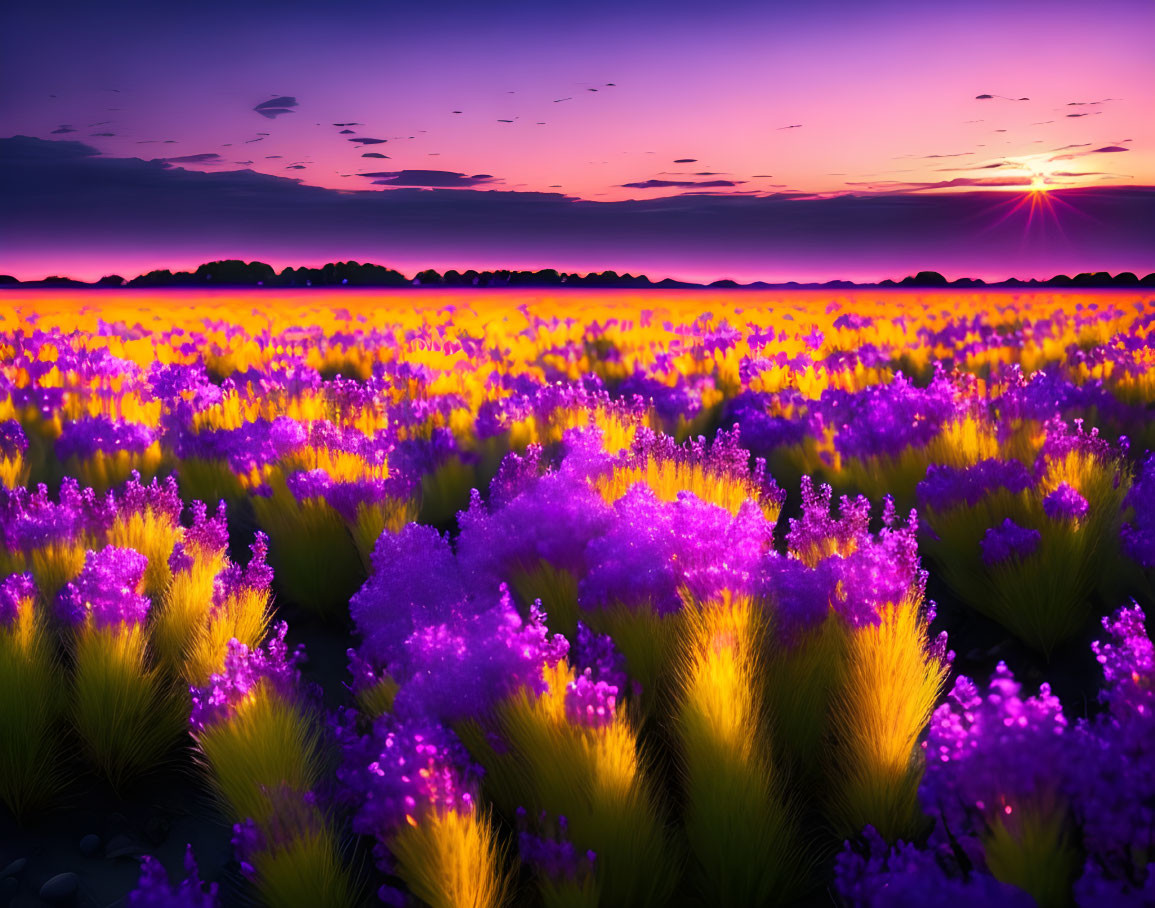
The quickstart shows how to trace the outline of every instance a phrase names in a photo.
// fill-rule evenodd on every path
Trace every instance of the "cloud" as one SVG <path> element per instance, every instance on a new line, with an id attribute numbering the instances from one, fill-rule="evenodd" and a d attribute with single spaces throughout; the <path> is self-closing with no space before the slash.
<path id="1" fill-rule="evenodd" d="M 652 189 L 669 188 L 693 188 L 722 187 L 733 187 L 746 181 L 715 180 L 709 181 L 680 181 L 651 179 L 649 180 L 622 184 L 620 188 Z"/>
<path id="2" fill-rule="evenodd" d="M 348 139 L 349 142 L 365 145 L 385 144 L 388 140 L 376 138 L 357 137 Z"/>
<path id="3" fill-rule="evenodd" d="M 175 164 L 181 163 L 208 164 L 220 163 L 222 159 L 218 153 L 202 153 L 161 159 L 164 163 Z"/>
<path id="4" fill-rule="evenodd" d="M 1121 145 L 1109 145 L 1087 151 L 1056 155 L 1049 160 L 1053 161 L 1072 160 L 1094 154 L 1127 152 L 1131 150 Z M 1080 146 L 1066 146 L 1069 147 L 1082 147 Z"/>
<path id="5" fill-rule="evenodd" d="M 692 163 L 697 162 L 698 159 L 690 158 L 682 158 L 680 159 L 676 159 L 672 162 L 678 164 L 687 163 Z"/>
<path id="6" fill-rule="evenodd" d="M 390 157 L 381 153 L 373 152 L 366 152 L 361 155 L 362 158 L 387 159 Z"/>
<path id="7" fill-rule="evenodd" d="M 956 178 L 947 181 L 929 182 L 878 181 L 870 182 L 846 182 L 846 186 L 868 187 L 887 192 L 922 192 L 931 190 L 990 187 L 1029 187 L 1033 180 L 1029 177 L 1008 177 Z"/>
<path id="8" fill-rule="evenodd" d="M 494 182 L 495 178 L 488 174 L 467 175 L 462 173 L 436 170 L 400 170 L 402 171 L 363 173 L 359 175 L 363 177 L 374 178 L 374 185 L 388 185 L 410 187 L 439 188 L 465 188 Z"/>
<path id="9" fill-rule="evenodd" d="M 274 119 L 279 116 L 296 112 L 291 109 L 299 105 L 296 98 L 291 96 L 279 96 L 256 105 L 253 110 L 265 118 Z"/>
<path id="10" fill-rule="evenodd" d="M 546 267 L 733 276 L 743 279 L 904 274 L 931 267 L 949 274 L 1009 275 L 1084 270 L 1151 270 L 1151 249 L 1155 247 L 1155 188 L 1123 186 L 1051 190 L 1079 213 L 1062 221 L 1066 247 L 1050 232 L 1046 241 L 1029 240 L 1025 212 L 1001 219 L 1014 194 L 972 190 L 990 182 L 952 182 L 955 192 L 900 191 L 894 183 L 824 199 L 786 192 L 770 197 L 732 194 L 678 195 L 610 202 L 581 200 L 556 192 L 514 192 L 488 184 L 450 189 L 371 185 L 364 177 L 352 189 L 332 190 L 245 169 L 188 170 L 159 161 L 109 157 L 80 142 L 15 137 L 0 140 L 0 273 L 27 274 L 86 261 L 122 271 L 156 266 L 183 267 L 214 258 L 257 258 L 282 264 L 354 258 L 402 267 Z"/>

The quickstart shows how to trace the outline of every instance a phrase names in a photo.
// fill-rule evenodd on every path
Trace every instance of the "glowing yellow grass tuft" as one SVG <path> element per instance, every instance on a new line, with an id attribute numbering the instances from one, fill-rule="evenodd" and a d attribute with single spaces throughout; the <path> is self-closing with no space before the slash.
<path id="1" fill-rule="evenodd" d="M 211 675 L 222 670 L 229 640 L 234 638 L 251 648 L 257 645 L 264 636 L 270 623 L 269 594 L 265 591 L 243 587 L 226 598 L 222 603 L 211 610 L 207 622 L 200 624 L 193 636 L 184 661 L 183 676 L 192 685 L 201 686 L 207 683 Z M 196 610 L 197 603 L 190 603 L 190 610 Z"/>
<path id="2" fill-rule="evenodd" d="M 199 634 L 206 632 L 213 607 L 214 578 L 224 564 L 223 556 L 207 559 L 197 556 L 189 569 L 176 573 L 152 609 L 150 629 L 151 644 L 161 665 L 171 676 L 181 676 L 184 672 Z M 204 680 L 203 673 L 198 673 L 198 680 Z"/>
<path id="3" fill-rule="evenodd" d="M 342 859 L 340 845 L 331 827 L 315 805 L 300 800 L 300 795 L 293 791 L 274 794 L 275 809 L 262 832 L 263 846 L 247 857 L 253 869 L 253 882 L 262 904 L 274 908 L 344 908 L 356 904 L 357 887 Z"/>
<path id="4" fill-rule="evenodd" d="M 64 782 L 57 753 L 60 728 L 65 709 L 64 693 L 59 682 L 59 669 L 52 644 L 32 600 L 20 602 L 18 613 L 10 626 L 0 628 L 0 799 L 18 819 L 23 819 L 29 812 L 45 805 L 58 793 Z"/>
<path id="5" fill-rule="evenodd" d="M 77 478 L 82 485 L 92 487 L 99 493 L 103 493 L 129 479 L 133 471 L 138 471 L 142 479 L 146 481 L 157 475 L 163 467 L 165 458 L 159 442 L 155 442 L 141 453 L 122 450 L 111 452 L 98 451 L 89 458 L 70 457 L 64 464 L 65 474 Z"/>
<path id="6" fill-rule="evenodd" d="M 679 661 L 680 701 L 675 714 L 675 726 L 682 759 L 685 799 L 685 831 L 695 863 L 696 886 L 710 905 L 741 906 L 781 903 L 797 893 L 805 865 L 792 812 L 784 797 L 784 786 L 774 766 L 764 708 L 765 668 L 760 657 L 766 642 L 762 613 L 749 599 L 727 599 L 717 603 L 688 605 L 685 616 L 685 635 Z"/>
<path id="7" fill-rule="evenodd" d="M 84 538 L 74 541 L 51 542 L 33 550 L 27 559 L 20 558 L 26 563 L 27 567 L 34 577 L 43 602 L 53 602 L 65 584 L 77 577 L 84 565 L 86 551 L 92 543 Z"/>
<path id="8" fill-rule="evenodd" d="M 458 456 L 451 456 L 432 471 L 422 476 L 419 521 L 436 526 L 444 526 L 453 521 L 458 511 L 466 509 L 469 505 L 471 490 L 479 485 L 476 469 Z"/>
<path id="9" fill-rule="evenodd" d="M 253 505 L 258 523 L 269 536 L 270 558 L 280 591 L 293 602 L 322 617 L 336 619 L 345 616 L 349 599 L 365 580 L 365 569 L 352 536 L 339 514 L 321 498 L 307 498 L 300 502 L 287 487 L 279 472 L 268 480 L 272 495 L 253 497 Z"/>
<path id="10" fill-rule="evenodd" d="M 397 874 L 417 897 L 431 908 L 497 908 L 509 902 L 511 882 L 504 868 L 504 852 L 486 815 L 477 809 L 465 813 L 452 810 L 432 810 L 400 828 L 390 841 L 390 849 L 397 863 Z"/>
<path id="11" fill-rule="evenodd" d="M 185 723 L 185 702 L 178 690 L 166 683 L 160 671 L 149 664 L 146 631 L 142 625 L 128 624 L 105 628 L 97 627 L 90 622 L 79 629 L 75 638 L 72 710 L 73 722 L 90 758 L 117 790 L 134 776 L 157 766 L 177 741 Z"/>
<path id="12" fill-rule="evenodd" d="M 547 692 L 539 697 L 523 688 L 498 706 L 499 725 L 511 749 L 523 772 L 509 781 L 520 786 L 518 802 L 568 819 L 570 837 L 579 851 L 593 850 L 597 856 L 594 871 L 604 904 L 646 907 L 666 904 L 677 881 L 677 863 L 661 817 L 656 794 L 641 756 L 633 724 L 620 707 L 610 725 L 596 727 L 569 724 L 565 714 L 565 687 L 574 675 L 564 662 L 546 672 Z"/>
<path id="13" fill-rule="evenodd" d="M 210 772 L 211 783 L 224 805 L 226 814 L 235 819 L 252 818 L 260 828 L 270 823 L 277 802 L 270 794 L 282 789 L 303 794 L 312 788 L 320 775 L 321 735 L 310 716 L 272 690 L 267 681 L 261 681 L 228 718 L 211 724 L 196 734 L 196 741 Z"/>
<path id="14" fill-rule="evenodd" d="M 156 600 L 163 594 L 173 577 L 167 561 L 174 547 L 183 537 L 183 531 L 179 524 L 170 520 L 167 515 L 158 515 L 150 509 L 144 512 L 134 512 L 127 516 L 118 517 L 109 529 L 108 542 L 115 546 L 134 549 L 147 557 L 148 565 L 145 572 L 142 592 Z"/>
<path id="15" fill-rule="evenodd" d="M 913 595 L 900 603 L 883 606 L 880 623 L 849 631 L 845 675 L 833 706 L 834 760 L 830 773 L 832 789 L 828 807 L 830 816 L 840 834 L 852 835 L 869 823 L 885 838 L 892 841 L 900 837 L 910 840 L 918 831 L 922 819 L 916 795 L 925 765 L 918 740 L 926 726 L 947 673 L 947 666 L 928 652 L 927 624 L 920 612 L 920 602 Z"/>

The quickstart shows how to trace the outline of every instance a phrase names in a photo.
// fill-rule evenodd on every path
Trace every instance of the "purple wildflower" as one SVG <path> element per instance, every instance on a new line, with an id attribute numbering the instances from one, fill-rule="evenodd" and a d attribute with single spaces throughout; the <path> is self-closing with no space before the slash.
<path id="1" fill-rule="evenodd" d="M 1088 513 L 1089 504 L 1085 497 L 1064 481 L 1043 499 L 1043 505 L 1044 511 L 1049 518 L 1055 521 L 1079 521 Z"/>
<path id="2" fill-rule="evenodd" d="M 961 908 L 981 905 L 996 908 L 1031 908 L 1036 902 L 1024 891 L 1000 882 L 986 873 L 969 871 L 961 867 L 949 848 L 921 850 L 910 844 L 899 841 L 893 847 L 888 845 L 872 826 L 863 830 L 864 848 L 853 847 L 849 841 L 835 860 L 834 887 L 841 901 L 850 908 L 915 908 L 929 904 Z"/>
<path id="3" fill-rule="evenodd" d="M 385 532 L 378 539 L 372 557 L 373 572 L 350 602 L 350 613 L 363 641 L 361 648 L 362 656 L 379 666 L 387 666 L 402 656 L 405 640 L 418 629 L 449 620 L 467 600 L 466 588 L 461 579 L 456 560 L 447 540 L 430 527 L 411 522 L 398 533 Z"/>
<path id="4" fill-rule="evenodd" d="M 337 776 L 346 798 L 354 806 L 353 830 L 359 834 L 376 836 L 381 844 L 405 823 L 416 823 L 427 810 L 442 810 L 469 813 L 476 807 L 476 792 L 481 770 L 471 761 L 467 752 L 452 731 L 434 721 L 414 717 L 405 721 L 387 714 L 375 720 L 368 735 L 359 735 L 350 728 L 342 737 L 343 762 Z M 387 850 L 379 847 L 376 852 L 380 864 L 388 868 Z"/>
<path id="5" fill-rule="evenodd" d="M 681 492 L 673 503 L 660 500 L 647 485 L 636 484 L 614 504 L 614 522 L 604 534 L 590 541 L 585 555 L 590 571 L 579 587 L 580 599 L 586 609 L 619 603 L 632 607 L 652 606 L 660 615 L 681 609 L 683 591 L 705 602 L 726 590 L 739 594 L 751 588 L 759 563 L 770 542 L 772 529 L 758 504 L 747 499 L 736 516 L 724 508 L 705 502 L 688 492 Z"/>
<path id="6" fill-rule="evenodd" d="M 285 640 L 288 624 L 281 621 L 275 628 L 273 637 L 262 647 L 250 648 L 234 638 L 229 643 L 223 672 L 212 675 L 206 686 L 189 688 L 192 701 L 190 724 L 194 732 L 200 731 L 212 724 L 226 720 L 238 706 L 263 682 L 284 698 L 293 698 L 300 689 L 300 673 L 297 665 L 305 658 L 303 644 L 290 653 Z"/>
<path id="7" fill-rule="evenodd" d="M 544 692 L 543 668 L 565 658 L 569 645 L 562 635 L 549 636 L 541 611 L 532 607 L 529 621 L 523 621 L 511 601 L 507 590 L 502 586 L 500 603 L 469 618 L 459 614 L 450 622 L 419 628 L 404 643 L 404 654 L 398 664 L 390 667 L 392 675 L 402 682 L 393 706 L 398 715 L 421 715 L 450 721 L 484 716 L 497 700 L 524 685 L 536 693 Z"/>
<path id="8" fill-rule="evenodd" d="M 1047 800 L 1061 788 L 1063 769 L 1071 757 L 1067 723 L 1058 700 L 1043 683 L 1037 696 L 1024 699 L 1020 695 L 1021 687 L 1004 663 L 999 663 L 983 697 L 973 681 L 959 675 L 946 703 L 935 709 L 924 748 L 928 764 L 919 794 L 925 810 L 933 814 L 941 812 L 947 828 L 961 835 L 970 825 L 970 812 L 977 811 L 988 819 L 1012 819 L 1015 812 L 1037 799 Z"/>
<path id="9" fill-rule="evenodd" d="M 925 479 L 917 485 L 918 504 L 940 511 L 960 505 L 975 506 L 990 493 L 1002 488 L 1014 493 L 1022 492 L 1034 485 L 1034 478 L 1026 467 L 1018 460 L 988 459 L 968 467 L 958 468 L 946 465 L 932 464 L 928 466 Z"/>
<path id="10" fill-rule="evenodd" d="M 0 585 L 0 627 L 10 626 L 19 619 L 20 612 L 26 603 L 34 601 L 37 595 L 37 589 L 33 576 L 27 572 L 9 575 Z"/>
<path id="11" fill-rule="evenodd" d="M 518 848 L 521 860 L 534 867 L 547 878 L 557 881 L 566 880 L 577 882 L 593 873 L 596 857 L 592 850 L 579 851 L 569 837 L 568 822 L 565 816 L 558 816 L 556 822 L 550 824 L 548 815 L 544 810 L 539 814 L 536 825 L 538 832 L 531 830 L 526 810 L 520 806 L 516 812 L 518 828 Z"/>
<path id="12" fill-rule="evenodd" d="M 100 452 L 113 453 L 118 451 L 143 452 L 156 441 L 154 430 L 145 425 L 121 420 L 115 420 L 103 414 L 66 423 L 55 444 L 56 454 L 62 461 L 74 456 L 83 459 L 89 458 Z"/>
<path id="13" fill-rule="evenodd" d="M 216 908 L 220 903 L 217 883 L 206 884 L 201 881 L 191 844 L 186 847 L 184 862 L 185 878 L 174 887 L 170 882 L 164 866 L 156 859 L 147 855 L 142 858 L 140 878 L 137 887 L 125 897 L 128 908 Z"/>
<path id="14" fill-rule="evenodd" d="M 980 543 L 984 564 L 991 566 L 1004 562 L 1012 558 L 1025 559 L 1036 551 L 1041 541 L 1041 534 L 1039 530 L 1021 527 L 1008 517 L 1000 526 L 988 528 Z"/>
<path id="15" fill-rule="evenodd" d="M 262 531 L 256 531 L 254 542 L 250 545 L 251 559 L 245 568 L 230 563 L 214 580 L 214 602 L 219 603 L 247 591 L 267 593 L 273 581 L 273 570 L 267 563 L 268 549 L 268 538 Z"/>
<path id="16" fill-rule="evenodd" d="M 59 614 L 66 623 L 78 626 L 90 618 L 97 627 L 111 627 L 121 624 L 139 624 L 146 620 L 150 606 L 149 598 L 139 593 L 148 562 L 146 557 L 132 549 L 107 546 L 99 551 L 86 551 L 84 566 L 79 575 L 65 586 L 59 595 Z"/>
<path id="17" fill-rule="evenodd" d="M 1121 532 L 1123 547 L 1128 556 L 1145 568 L 1155 567 L 1155 454 L 1149 454 L 1140 467 L 1137 479 L 1130 490 L 1124 506 L 1132 510 L 1132 516 L 1129 522 L 1123 525 Z"/>
<path id="18" fill-rule="evenodd" d="M 0 457 L 11 458 L 22 455 L 28 449 L 28 440 L 20 422 L 14 419 L 0 421 Z"/>

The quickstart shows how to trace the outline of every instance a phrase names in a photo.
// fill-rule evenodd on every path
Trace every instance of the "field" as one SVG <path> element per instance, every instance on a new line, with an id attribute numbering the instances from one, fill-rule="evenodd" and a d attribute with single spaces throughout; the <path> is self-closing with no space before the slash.
<path id="1" fill-rule="evenodd" d="M 427 904 L 435 908 L 830 905 L 1155 905 L 1155 658 L 1144 620 L 1155 595 L 1155 295 L 1146 293 L 601 291 L 191 292 L 11 290 L 0 297 L 0 867 L 0 897 L 31 906 L 47 882 L 77 904 L 330 906 Z"/>

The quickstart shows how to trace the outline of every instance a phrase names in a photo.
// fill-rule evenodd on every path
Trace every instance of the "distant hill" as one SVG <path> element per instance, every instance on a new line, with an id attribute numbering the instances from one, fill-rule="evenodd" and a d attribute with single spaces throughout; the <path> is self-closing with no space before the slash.
<path id="1" fill-rule="evenodd" d="M 59 276 L 23 282 L 9 275 L 0 275 L 0 288 L 154 288 L 161 287 L 290 288 L 381 287 L 385 288 L 560 287 L 640 289 L 843 289 L 881 287 L 886 288 L 975 288 L 1029 287 L 1114 288 L 1155 287 L 1155 272 L 1141 278 L 1133 273 L 1084 272 L 1071 276 L 1061 274 L 1045 280 L 1011 278 L 993 283 L 967 277 L 949 281 L 939 272 L 922 271 L 897 281 L 888 279 L 875 284 L 836 280 L 819 283 L 739 283 L 724 278 L 707 284 L 664 279 L 655 281 L 644 275 L 619 274 L 613 271 L 578 274 L 548 269 L 529 271 L 424 270 L 411 277 L 377 264 L 350 262 L 329 263 L 319 268 L 286 268 L 278 273 L 266 263 L 226 260 L 205 263 L 192 272 L 157 270 L 128 279 L 112 274 L 90 283 Z"/>

